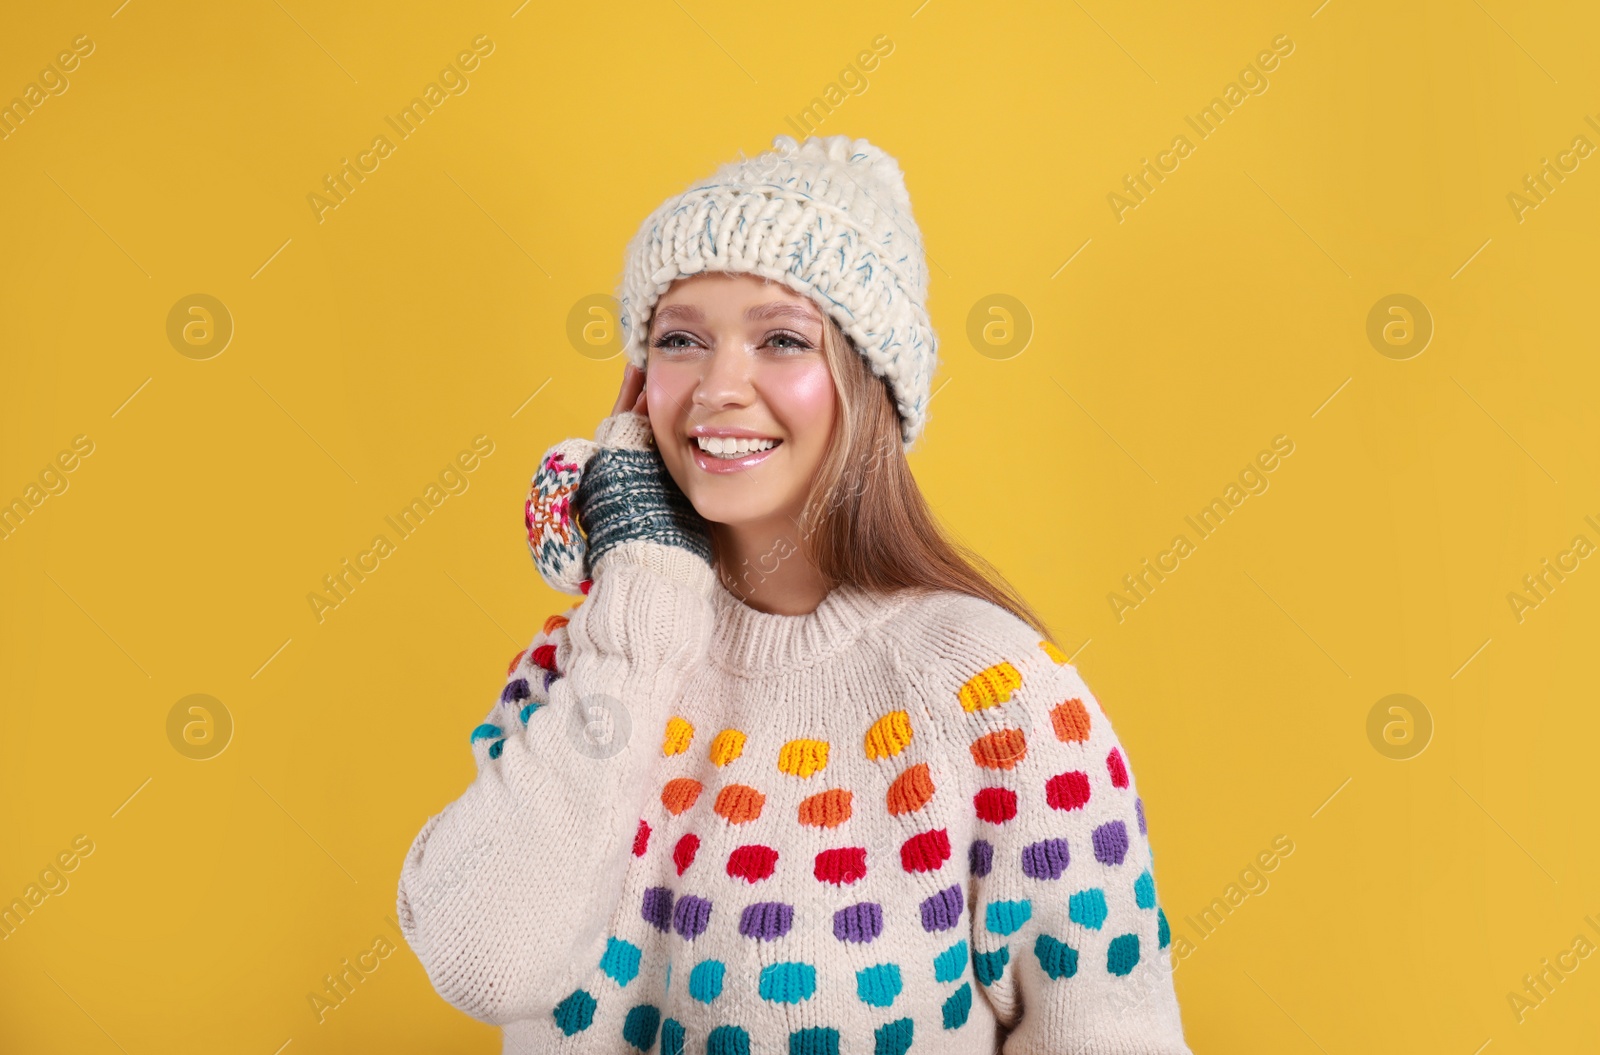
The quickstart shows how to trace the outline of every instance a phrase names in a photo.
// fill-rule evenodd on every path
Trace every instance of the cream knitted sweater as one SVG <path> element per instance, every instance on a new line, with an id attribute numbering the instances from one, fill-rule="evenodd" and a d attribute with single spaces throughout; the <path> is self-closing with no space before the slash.
<path id="1" fill-rule="evenodd" d="M 840 1055 L 1179 1055 L 1187 1052 L 1170 973 L 1168 921 L 1157 900 L 1145 814 L 1127 758 L 1098 702 L 1060 650 L 1006 610 L 960 593 L 907 591 L 881 596 L 839 586 L 806 616 L 771 615 L 746 606 L 722 587 L 706 561 L 684 549 L 636 539 L 613 547 L 597 565 L 586 598 L 552 618 L 512 662 L 499 701 L 471 736 L 477 779 L 417 834 L 401 867 L 397 919 L 439 994 L 472 1017 L 503 1026 L 505 1052 Z"/>

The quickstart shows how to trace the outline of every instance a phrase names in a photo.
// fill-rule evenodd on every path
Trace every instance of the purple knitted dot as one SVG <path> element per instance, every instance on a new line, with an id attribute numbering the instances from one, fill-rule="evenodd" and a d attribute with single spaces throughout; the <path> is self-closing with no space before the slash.
<path id="1" fill-rule="evenodd" d="M 1129 840 L 1125 824 L 1119 820 L 1106 823 L 1096 828 L 1092 836 L 1095 856 L 1102 864 L 1111 865 L 1121 864 L 1129 847 Z"/>
<path id="2" fill-rule="evenodd" d="M 1023 847 L 1021 859 L 1023 873 L 1032 878 L 1054 880 L 1059 878 L 1069 865 L 1070 857 L 1067 840 L 1063 838 L 1041 840 Z"/>
<path id="3" fill-rule="evenodd" d="M 678 899 L 673 916 L 673 925 L 678 934 L 687 940 L 692 940 L 704 932 L 708 925 L 712 908 L 711 901 L 692 895 L 684 895 Z"/>
<path id="4" fill-rule="evenodd" d="M 778 902 L 762 902 L 748 905 L 741 914 L 739 929 L 741 935 L 759 940 L 774 940 L 788 933 L 793 923 L 793 906 Z"/>
<path id="5" fill-rule="evenodd" d="M 969 851 L 969 872 L 976 877 L 986 877 L 992 869 L 993 855 L 993 845 L 986 840 L 978 839 L 971 844 Z"/>
<path id="6" fill-rule="evenodd" d="M 922 925 L 925 931 L 932 933 L 947 930 L 956 926 L 959 921 L 964 905 L 961 886 L 957 884 L 944 889 L 921 902 L 920 907 Z"/>
<path id="7" fill-rule="evenodd" d="M 558 679 L 561 675 L 551 669 L 544 672 L 543 681 L 543 687 L 546 693 L 548 693 L 553 682 Z"/>
<path id="8" fill-rule="evenodd" d="M 867 943 L 881 935 L 883 926 L 882 909 L 878 903 L 864 902 L 836 911 L 833 920 L 833 931 L 837 940 Z"/>
<path id="9" fill-rule="evenodd" d="M 1147 835 L 1147 827 L 1145 814 L 1142 802 L 1142 798 L 1136 798 L 1135 807 L 1139 831 L 1141 835 Z"/>
<path id="10" fill-rule="evenodd" d="M 530 688 L 527 679 L 519 677 L 507 683 L 503 689 L 500 702 L 509 704 L 530 698 Z"/>
<path id="11" fill-rule="evenodd" d="M 668 887 L 653 887 L 645 890 L 643 897 L 642 918 L 663 932 L 668 932 L 672 915 L 674 894 Z"/>

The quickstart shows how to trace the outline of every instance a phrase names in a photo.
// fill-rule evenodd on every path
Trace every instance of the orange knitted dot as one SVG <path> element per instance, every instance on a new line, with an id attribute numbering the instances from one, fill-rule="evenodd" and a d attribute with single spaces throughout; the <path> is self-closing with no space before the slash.
<path id="1" fill-rule="evenodd" d="M 1053 708 L 1050 713 L 1053 728 L 1058 739 L 1065 742 L 1080 742 L 1088 739 L 1090 728 L 1090 717 L 1081 699 L 1075 697 L 1067 700 Z"/>
<path id="2" fill-rule="evenodd" d="M 1038 645 L 1058 665 L 1066 664 L 1068 659 L 1065 653 L 1057 646 L 1053 642 L 1046 640 L 1041 640 Z"/>
<path id="3" fill-rule="evenodd" d="M 508 666 L 507 673 L 508 678 L 514 672 L 527 652 L 527 648 L 518 652 Z"/>
<path id="4" fill-rule="evenodd" d="M 667 782 L 661 793 L 661 802 L 673 815 L 679 815 L 692 806 L 702 792 L 702 786 L 698 781 L 688 778 L 676 778 Z"/>
<path id="5" fill-rule="evenodd" d="M 803 825 L 818 827 L 833 828 L 851 817 L 853 792 L 843 789 L 831 789 L 805 798 L 799 805 L 799 822 Z"/>
<path id="6" fill-rule="evenodd" d="M 1022 679 L 1016 668 L 1008 662 L 1002 662 L 984 669 L 966 681 L 958 691 L 958 698 L 963 709 L 970 713 L 1008 701 L 1011 692 L 1020 687 Z"/>
<path id="7" fill-rule="evenodd" d="M 765 796 L 756 788 L 740 784 L 732 784 L 725 787 L 718 793 L 713 810 L 731 824 L 741 824 L 759 818 L 764 805 Z"/>
<path id="8" fill-rule="evenodd" d="M 926 763 L 917 763 L 907 769 L 896 778 L 887 791 L 887 805 L 889 813 L 896 816 L 918 810 L 930 800 L 935 790 Z"/>
<path id="9" fill-rule="evenodd" d="M 709 749 L 709 757 L 714 764 L 721 767 L 738 758 L 742 753 L 746 740 L 745 734 L 738 730 L 729 728 L 721 731 L 712 739 Z"/>
<path id="10" fill-rule="evenodd" d="M 687 750 L 694 735 L 694 726 L 680 716 L 674 716 L 669 719 L 663 741 L 663 755 L 670 756 L 680 754 Z"/>
<path id="11" fill-rule="evenodd" d="M 826 767 L 828 759 L 829 743 L 825 741 L 808 739 L 798 739 L 786 742 L 780 750 L 777 765 L 780 771 L 790 775 L 807 778 Z"/>
<path id="12" fill-rule="evenodd" d="M 912 729 L 908 714 L 902 709 L 883 716 L 873 723 L 865 736 L 865 752 L 869 760 L 892 757 L 902 751 L 912 739 Z"/>
<path id="13" fill-rule="evenodd" d="M 542 632 L 547 635 L 553 634 L 558 629 L 567 625 L 569 621 L 568 617 L 558 614 L 553 614 L 547 618 L 543 625 Z"/>
<path id="14" fill-rule="evenodd" d="M 1026 756 L 1026 741 L 1022 729 L 1002 729 L 979 738 L 972 743 L 970 749 L 974 760 L 980 767 L 992 769 L 1009 769 Z"/>

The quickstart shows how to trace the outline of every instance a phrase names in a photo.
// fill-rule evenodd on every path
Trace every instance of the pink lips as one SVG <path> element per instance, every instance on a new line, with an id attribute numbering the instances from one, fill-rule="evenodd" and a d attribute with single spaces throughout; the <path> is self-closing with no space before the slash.
<path id="1" fill-rule="evenodd" d="M 734 459 L 720 458 L 702 450 L 694 439 L 689 440 L 693 459 L 697 467 L 708 473 L 731 473 L 745 470 L 759 463 L 781 447 L 781 441 L 766 450 L 756 452 Z"/>

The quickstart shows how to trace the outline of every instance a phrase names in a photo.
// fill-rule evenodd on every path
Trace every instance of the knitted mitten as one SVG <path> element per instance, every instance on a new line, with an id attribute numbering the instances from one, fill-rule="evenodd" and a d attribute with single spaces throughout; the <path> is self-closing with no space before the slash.
<path id="1" fill-rule="evenodd" d="M 569 439 L 548 448 L 534 476 L 524 510 L 529 548 L 542 579 L 554 589 L 573 594 L 586 594 L 601 557 L 620 544 L 632 540 L 652 541 L 686 550 L 711 563 L 710 528 L 671 478 L 656 448 L 647 417 L 627 410 L 602 420 L 593 440 Z"/>

